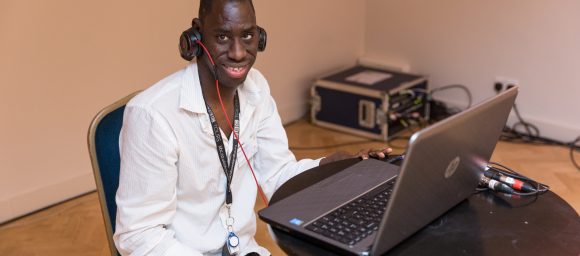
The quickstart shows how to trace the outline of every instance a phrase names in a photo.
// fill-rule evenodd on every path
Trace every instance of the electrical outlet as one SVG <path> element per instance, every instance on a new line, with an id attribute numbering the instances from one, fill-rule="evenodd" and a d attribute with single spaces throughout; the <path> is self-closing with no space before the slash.
<path id="1" fill-rule="evenodd" d="M 496 76 L 494 82 L 493 87 L 496 92 L 500 92 L 514 86 L 519 86 L 519 82 L 517 79 L 509 78 L 501 76 Z"/>

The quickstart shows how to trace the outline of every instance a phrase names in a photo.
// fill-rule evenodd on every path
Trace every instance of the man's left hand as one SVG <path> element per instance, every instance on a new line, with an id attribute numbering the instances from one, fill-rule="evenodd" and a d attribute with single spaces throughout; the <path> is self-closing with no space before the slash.
<path id="1" fill-rule="evenodd" d="M 321 160 L 319 165 L 327 164 L 333 162 L 350 158 L 358 157 L 364 160 L 370 158 L 370 157 L 380 159 L 384 159 L 388 154 L 392 152 L 392 148 L 386 147 L 382 149 L 365 149 L 361 150 L 356 154 L 352 154 L 342 151 L 337 152 L 330 155 L 326 157 Z"/>

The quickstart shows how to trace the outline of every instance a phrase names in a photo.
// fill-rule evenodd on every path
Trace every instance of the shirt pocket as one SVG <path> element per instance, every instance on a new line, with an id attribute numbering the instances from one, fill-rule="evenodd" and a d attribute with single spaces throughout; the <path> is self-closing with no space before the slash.
<path id="1" fill-rule="evenodd" d="M 253 133 L 249 138 L 245 138 L 247 139 L 241 141 L 243 149 L 249 161 L 253 164 L 253 159 L 255 156 L 258 150 L 257 142 L 256 137 Z M 245 158 L 241 148 L 239 148 L 237 154 L 237 159 L 236 164 L 238 168 L 240 168 L 244 166 L 247 166 L 247 162 Z"/>

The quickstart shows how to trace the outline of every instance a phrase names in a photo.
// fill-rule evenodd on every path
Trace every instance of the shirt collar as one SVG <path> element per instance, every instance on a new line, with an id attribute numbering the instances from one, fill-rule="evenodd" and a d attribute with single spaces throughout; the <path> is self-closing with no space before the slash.
<path id="1" fill-rule="evenodd" d="M 199 79 L 197 64 L 193 62 L 186 67 L 182 80 L 182 84 L 181 84 L 179 104 L 180 108 L 196 113 L 205 113 L 207 111 L 204 100 Z M 240 102 L 242 107 L 247 104 L 256 106 L 261 100 L 261 87 L 257 84 L 252 71 L 250 71 L 244 83 L 239 87 L 238 91 L 240 98 Z"/>
<path id="2" fill-rule="evenodd" d="M 179 103 L 180 108 L 196 113 L 205 113 L 206 109 L 203 97 L 200 83 L 198 74 L 197 63 L 190 63 L 186 68 L 182 77 L 182 81 L 181 85 Z"/>

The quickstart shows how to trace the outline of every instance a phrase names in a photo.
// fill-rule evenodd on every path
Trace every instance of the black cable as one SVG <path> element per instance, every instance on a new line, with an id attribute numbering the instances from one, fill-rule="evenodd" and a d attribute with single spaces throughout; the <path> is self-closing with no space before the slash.
<path id="1" fill-rule="evenodd" d="M 439 87 L 428 91 L 424 89 L 416 88 L 411 90 L 424 93 L 427 95 L 427 104 L 429 104 L 429 124 L 432 124 L 453 115 L 458 113 L 470 107 L 471 107 L 473 99 L 472 95 L 470 91 L 466 86 L 459 84 L 448 85 Z M 450 107 L 442 101 L 434 99 L 433 95 L 438 92 L 443 91 L 449 89 L 462 89 L 466 94 L 468 101 L 466 108 L 462 109 Z"/>
<path id="2" fill-rule="evenodd" d="M 447 105 L 443 102 L 432 99 L 428 101 L 428 102 L 430 110 L 429 119 L 429 124 L 432 124 L 442 120 L 454 114 Z"/>
<path id="3" fill-rule="evenodd" d="M 516 104 L 514 102 L 513 108 L 515 113 L 518 120 L 512 127 L 506 126 L 503 133 L 500 137 L 500 140 L 511 142 L 519 142 L 528 144 L 543 145 L 551 145 L 569 147 L 570 149 L 570 157 L 571 161 L 576 169 L 580 172 L 580 166 L 575 159 L 574 155 L 574 151 L 579 150 L 580 146 L 576 144 L 580 141 L 580 136 L 573 141 L 574 142 L 567 143 L 556 140 L 545 138 L 540 136 L 540 132 L 538 127 L 524 120 L 519 111 Z M 518 127 L 524 127 L 525 132 L 518 131 Z"/>
<path id="4" fill-rule="evenodd" d="M 505 127 L 504 131 L 500 137 L 500 140 L 509 142 L 514 143 L 518 143 L 536 145 L 559 146 L 570 148 L 570 157 L 571 161 L 576 169 L 580 171 L 580 166 L 576 160 L 574 156 L 574 152 L 580 150 L 580 145 L 577 145 L 580 140 L 580 136 L 572 142 L 568 143 L 560 141 L 542 137 L 525 134 L 517 131 L 509 127 Z M 537 129 L 536 127 L 531 129 Z M 529 127 L 534 127 L 533 125 Z"/>
<path id="5" fill-rule="evenodd" d="M 526 181 L 530 181 L 530 179 L 524 176 L 519 175 L 517 172 L 512 169 L 508 167 L 503 165 L 496 162 L 490 162 L 488 165 L 488 167 L 492 169 L 501 173 L 506 172 L 510 173 L 511 176 L 515 178 L 521 179 Z M 502 169 L 500 169 L 496 167 L 504 168 Z"/>
<path id="6" fill-rule="evenodd" d="M 517 127 L 519 126 L 523 126 L 527 133 L 528 134 L 523 134 L 530 137 L 540 137 L 539 129 L 534 125 L 523 120 L 523 119 L 518 109 L 516 104 L 514 102 L 513 108 L 515 113 L 518 120 L 518 122 L 514 124 L 512 129 L 517 132 Z M 532 134 L 532 130 L 534 131 Z"/>
<path id="7" fill-rule="evenodd" d="M 471 93 L 467 87 L 463 85 L 457 84 L 443 86 L 432 90 L 430 92 L 424 89 L 420 88 L 411 89 L 411 92 L 421 92 L 427 95 L 428 104 L 432 104 L 432 108 L 431 112 L 433 113 L 433 104 L 437 104 L 441 105 L 440 110 L 445 110 L 445 113 L 437 113 L 443 117 L 437 120 L 440 120 L 451 115 L 457 113 L 449 113 L 448 108 L 445 104 L 439 101 L 432 100 L 432 94 L 436 92 L 445 90 L 450 89 L 458 88 L 464 90 L 468 98 L 468 109 L 472 104 L 472 97 Z M 318 146 L 302 147 L 298 147 L 290 146 L 289 149 L 294 150 L 321 150 L 345 146 L 375 142 L 386 143 L 381 140 L 371 139 L 368 140 L 358 141 L 343 143 L 328 145 Z M 392 145 L 391 142 L 403 139 L 408 141 L 409 137 L 401 136 L 395 136 L 390 138 L 387 142 L 389 147 L 396 149 L 405 149 L 407 145 L 403 146 Z M 307 118 L 309 113 L 307 112 L 301 118 L 283 125 L 286 128 L 302 120 Z M 458 113 L 462 110 L 457 110 Z"/>
<path id="8" fill-rule="evenodd" d="M 524 120 L 519 111 L 515 103 L 513 107 L 518 121 L 510 127 L 506 125 L 502 134 L 499 140 L 515 143 L 522 143 L 540 145 L 552 145 L 570 147 L 570 158 L 575 168 L 580 171 L 580 164 L 575 160 L 574 151 L 580 150 L 580 145 L 576 145 L 580 140 L 580 136 L 576 138 L 573 142 L 567 143 L 542 137 L 540 135 L 540 131 L 538 127 Z M 440 91 L 451 89 L 461 89 L 465 91 L 468 99 L 468 104 L 466 109 L 472 106 L 472 95 L 470 91 L 466 86 L 459 84 L 452 84 L 435 88 L 430 91 L 420 88 L 411 89 L 414 91 L 421 92 L 427 95 L 427 102 L 430 106 L 430 110 L 429 123 L 431 123 L 445 119 L 447 117 L 462 111 L 461 109 L 453 108 L 448 107 L 444 102 L 433 99 L 433 94 Z M 376 141 L 369 138 L 369 140 L 344 143 L 340 144 L 308 147 L 290 147 L 290 149 L 297 150 L 318 150 L 344 146 L 360 144 Z M 309 113 L 307 112 L 300 118 L 284 125 L 284 127 L 290 126 L 306 118 Z M 391 137 L 388 142 L 395 141 L 399 139 L 404 139 L 408 140 L 408 137 Z M 393 148 L 398 149 L 403 149 L 407 147 L 403 146 L 399 146 L 389 145 Z M 518 131 L 519 126 L 524 128 L 525 132 Z"/>
<path id="9" fill-rule="evenodd" d="M 470 91 L 465 85 L 457 84 L 451 84 L 453 85 L 448 85 L 439 87 L 431 90 L 430 94 L 430 98 L 436 92 L 451 89 L 461 89 L 465 92 L 468 99 L 468 104 L 466 108 L 464 109 L 466 109 L 472 106 L 472 95 Z"/>
<path id="10" fill-rule="evenodd" d="M 537 197 L 542 194 L 547 192 L 550 188 L 549 186 L 536 181 L 520 174 L 514 170 L 506 166 L 496 162 L 491 162 L 488 164 L 488 168 L 505 176 L 520 180 L 526 182 L 531 183 L 529 184 L 536 188 L 530 192 L 519 192 L 515 191 L 513 194 L 521 196 L 531 196 L 533 195 Z"/>

